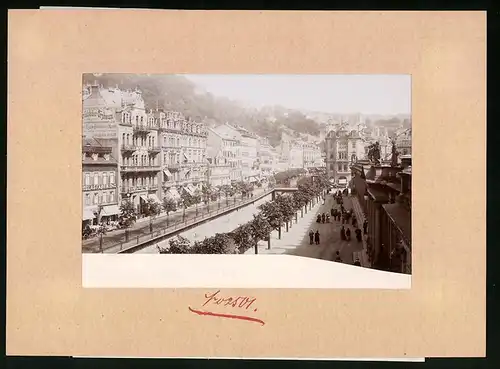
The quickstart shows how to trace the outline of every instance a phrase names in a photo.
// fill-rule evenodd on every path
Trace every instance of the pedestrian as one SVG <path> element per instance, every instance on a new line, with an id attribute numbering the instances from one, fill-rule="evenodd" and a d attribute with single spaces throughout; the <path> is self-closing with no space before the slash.
<path id="1" fill-rule="evenodd" d="M 367 230 L 368 224 L 367 220 L 365 219 L 363 223 L 363 233 L 366 234 L 367 234 Z"/>
<path id="2" fill-rule="evenodd" d="M 325 223 L 325 217 L 326 219 L 325 213 L 322 213 L 322 223 Z"/>
<path id="3" fill-rule="evenodd" d="M 330 223 L 330 215 L 327 214 L 326 217 L 326 223 Z"/>
<path id="4" fill-rule="evenodd" d="M 352 240 L 351 239 L 351 232 L 349 228 L 348 227 L 345 233 L 347 240 L 348 241 Z"/>
<path id="5" fill-rule="evenodd" d="M 340 256 L 340 252 L 338 251 L 336 251 L 335 262 L 342 262 L 342 260 Z"/>
<path id="6" fill-rule="evenodd" d="M 357 241 L 360 242 L 362 241 L 362 233 L 360 229 L 356 227 L 355 232 Z"/>
<path id="7" fill-rule="evenodd" d="M 316 221 L 317 223 L 321 223 L 321 215 L 319 214 L 318 213 Z"/>
<path id="8" fill-rule="evenodd" d="M 341 240 L 346 240 L 346 234 L 344 226 L 342 226 L 340 232 Z"/>
<path id="9" fill-rule="evenodd" d="M 355 266 L 361 266 L 359 259 L 356 259 L 354 263 Z"/>
<path id="10" fill-rule="evenodd" d="M 314 241 L 314 234 L 313 230 L 310 230 L 309 233 L 310 245 L 312 245 Z"/>
<path id="11" fill-rule="evenodd" d="M 320 243 L 320 234 L 318 229 L 315 233 L 315 241 L 316 245 L 319 245 Z"/>
<path id="12" fill-rule="evenodd" d="M 352 218 L 352 226 L 355 227 L 357 226 L 357 220 L 355 215 L 353 215 Z"/>
<path id="13" fill-rule="evenodd" d="M 333 218 L 334 215 L 334 210 L 332 207 L 330 213 Z"/>

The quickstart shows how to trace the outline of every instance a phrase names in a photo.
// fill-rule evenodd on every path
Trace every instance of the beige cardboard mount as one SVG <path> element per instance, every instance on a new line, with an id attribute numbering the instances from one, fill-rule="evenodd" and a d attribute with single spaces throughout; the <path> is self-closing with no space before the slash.
<path id="1" fill-rule="evenodd" d="M 486 12 L 331 12 L 68 10 L 21 10 L 9 12 L 8 81 L 7 354 L 16 355 L 151 356 L 210 357 L 394 357 L 481 356 L 485 355 L 485 90 Z M 261 73 L 304 74 L 309 73 L 412 74 L 413 168 L 413 273 L 411 290 L 227 290 L 223 293 L 255 295 L 265 326 L 199 316 L 188 311 L 188 306 L 203 299 L 206 289 L 83 289 L 81 271 L 81 74 L 90 72 L 155 73 Z"/>

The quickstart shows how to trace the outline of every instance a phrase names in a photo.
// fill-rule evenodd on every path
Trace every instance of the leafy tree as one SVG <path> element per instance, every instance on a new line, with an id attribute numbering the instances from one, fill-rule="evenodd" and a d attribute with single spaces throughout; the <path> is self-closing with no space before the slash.
<path id="1" fill-rule="evenodd" d="M 137 213 L 134 205 L 130 199 L 125 199 L 120 206 L 119 224 L 125 229 L 125 233 L 126 243 L 129 239 L 128 229 L 136 222 L 137 218 Z"/>
<path id="2" fill-rule="evenodd" d="M 215 191 L 211 184 L 208 183 L 204 183 L 202 186 L 202 192 L 203 202 L 204 200 L 205 204 L 209 204 L 207 203 L 212 200 L 212 196 L 214 195 Z"/>
<path id="3" fill-rule="evenodd" d="M 303 209 L 304 207 L 308 202 L 310 200 L 306 193 L 302 191 L 298 190 L 294 192 L 292 196 L 294 204 L 294 209 L 299 210 L 300 208 L 301 212 L 301 213 L 303 217 Z"/>
<path id="4" fill-rule="evenodd" d="M 270 248 L 270 234 L 272 231 L 272 227 L 262 215 L 258 214 L 259 215 L 254 215 L 254 219 L 249 222 L 251 235 L 255 249 L 256 255 L 258 251 L 258 242 L 261 240 L 268 240 L 268 248 Z"/>
<path id="5" fill-rule="evenodd" d="M 189 254 L 191 250 L 191 245 L 190 241 L 186 238 L 179 235 L 175 238 L 173 238 L 169 240 L 169 245 L 167 248 L 163 248 L 159 246 L 157 247 L 160 254 Z"/>
<path id="6" fill-rule="evenodd" d="M 247 250 L 253 245 L 252 234 L 252 226 L 248 223 L 246 223 L 233 230 L 230 234 L 237 246 L 239 253 L 242 254 Z"/>
<path id="7" fill-rule="evenodd" d="M 222 186 L 221 187 L 221 191 L 225 194 L 226 200 L 226 204 L 228 204 L 228 197 L 233 197 L 236 192 L 236 191 L 233 186 L 228 185 L 224 185 Z"/>
<path id="8" fill-rule="evenodd" d="M 168 219 L 170 212 L 174 212 L 177 210 L 177 206 L 176 201 L 170 198 L 166 197 L 163 199 L 163 203 L 162 206 L 167 215 L 167 228 L 168 226 Z"/>
<path id="9" fill-rule="evenodd" d="M 272 228 L 278 230 L 278 235 L 281 240 L 281 226 L 284 220 L 284 216 L 279 205 L 276 201 L 269 201 L 259 206 L 262 216 L 268 223 Z"/>
<path id="10" fill-rule="evenodd" d="M 191 253 L 196 254 L 232 254 L 236 252 L 236 247 L 235 243 L 229 235 L 225 233 L 216 233 L 213 237 L 206 238 L 202 241 L 196 241 L 191 250 Z"/>
<path id="11" fill-rule="evenodd" d="M 293 197 L 289 196 L 283 196 L 280 195 L 276 196 L 275 202 L 278 206 L 283 217 L 282 219 L 286 224 L 287 232 L 288 230 L 288 223 L 296 213 L 296 211 L 294 207 Z"/>
<path id="12" fill-rule="evenodd" d="M 150 224 L 149 222 L 150 228 L 150 232 L 154 231 L 153 230 L 153 221 L 161 212 L 161 204 L 157 202 L 153 199 L 152 198 L 148 198 L 145 208 L 145 215 L 149 217 L 150 219 Z"/>

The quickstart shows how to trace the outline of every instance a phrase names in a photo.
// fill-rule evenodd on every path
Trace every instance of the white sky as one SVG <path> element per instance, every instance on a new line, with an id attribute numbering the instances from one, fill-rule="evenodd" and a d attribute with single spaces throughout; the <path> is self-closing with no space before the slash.
<path id="1" fill-rule="evenodd" d="M 322 112 L 347 114 L 351 113 L 374 114 L 411 114 L 411 75 L 267 75 L 257 74 L 255 75 L 183 75 L 216 96 L 224 96 L 234 100 L 240 100 L 257 106 L 268 105 L 281 105 L 288 108 L 303 109 Z"/>

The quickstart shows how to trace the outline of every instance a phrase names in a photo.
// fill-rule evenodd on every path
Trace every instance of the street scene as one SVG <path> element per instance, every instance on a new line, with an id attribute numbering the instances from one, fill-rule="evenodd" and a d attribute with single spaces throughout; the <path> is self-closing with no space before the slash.
<path id="1" fill-rule="evenodd" d="M 361 76 L 333 75 L 162 75 L 97 73 L 83 75 L 82 105 L 82 253 L 193 254 L 284 255 L 317 259 L 398 273 L 411 274 L 411 142 L 410 77 L 402 75 L 371 75 Z"/>

